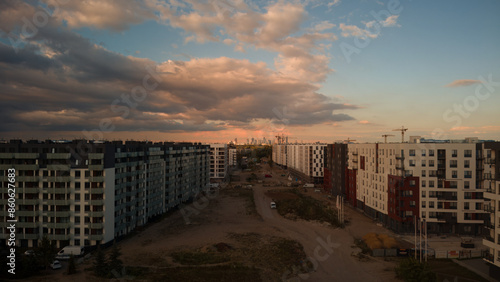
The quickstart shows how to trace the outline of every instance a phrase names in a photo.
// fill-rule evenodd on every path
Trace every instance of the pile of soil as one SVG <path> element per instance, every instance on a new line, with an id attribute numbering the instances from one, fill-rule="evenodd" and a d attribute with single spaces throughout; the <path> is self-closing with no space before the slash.
<path id="1" fill-rule="evenodd" d="M 363 237 L 363 239 L 369 248 L 373 250 L 374 249 L 387 249 L 394 248 L 398 246 L 396 239 L 386 234 L 368 233 Z"/>

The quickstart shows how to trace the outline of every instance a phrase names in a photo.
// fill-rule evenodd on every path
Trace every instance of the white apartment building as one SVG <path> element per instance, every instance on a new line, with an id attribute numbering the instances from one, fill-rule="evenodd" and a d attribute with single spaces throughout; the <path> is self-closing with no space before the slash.
<path id="1" fill-rule="evenodd" d="M 59 142 L 31 140 L 27 142 L 12 139 L 10 143 L 0 143 L 0 181 L 4 190 L 13 181 L 16 187 L 16 245 L 23 247 L 36 247 L 40 239 L 45 235 L 60 248 L 68 245 L 87 246 L 110 243 L 116 238 L 128 234 L 137 227 L 145 224 L 151 219 L 193 198 L 199 192 L 208 190 L 209 180 L 209 146 L 189 143 L 158 143 L 129 141 L 97 142 L 79 140 Z M 6 193 L 0 195 L 0 242 L 5 244 L 10 233 L 7 229 L 7 219 L 11 216 L 8 211 L 8 198 Z M 9 178 L 9 170 L 14 172 Z"/>
<path id="2" fill-rule="evenodd" d="M 281 166 L 286 167 L 299 177 L 306 181 L 309 181 L 317 183 L 322 183 L 324 172 L 324 157 L 326 144 L 273 144 L 273 162 Z"/>
<path id="3" fill-rule="evenodd" d="M 237 149 L 235 148 L 229 148 L 228 151 L 229 155 L 228 164 L 230 167 L 236 167 L 238 165 L 237 162 Z"/>
<path id="4" fill-rule="evenodd" d="M 210 178 L 211 182 L 220 182 L 225 180 L 228 175 L 228 165 L 229 153 L 227 144 L 210 144 Z"/>
<path id="5" fill-rule="evenodd" d="M 346 189 L 355 189 L 356 206 L 365 210 L 366 213 L 384 223 L 392 229 L 404 232 L 413 229 L 413 216 L 428 221 L 428 230 L 432 233 L 438 233 L 481 234 L 485 216 L 483 193 L 485 189 L 480 181 L 482 174 L 478 170 L 477 162 L 481 162 L 478 148 L 477 137 L 459 141 L 437 142 L 428 141 L 417 137 L 412 137 L 408 143 L 348 144 L 348 170 L 355 175 L 355 184 L 351 183 Z"/>

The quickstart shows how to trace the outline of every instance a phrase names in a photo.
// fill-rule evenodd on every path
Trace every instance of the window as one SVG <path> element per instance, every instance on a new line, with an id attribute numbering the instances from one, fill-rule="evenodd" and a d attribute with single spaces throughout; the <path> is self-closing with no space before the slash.
<path id="1" fill-rule="evenodd" d="M 472 157 L 472 150 L 465 150 L 464 153 L 464 157 Z"/>
<path id="2" fill-rule="evenodd" d="M 78 190 L 81 188 L 81 183 L 79 182 L 75 182 L 75 189 Z"/>
<path id="3" fill-rule="evenodd" d="M 423 167 L 427 166 L 426 165 L 426 160 L 422 160 L 421 165 Z"/>
<path id="4" fill-rule="evenodd" d="M 458 176 L 458 172 L 456 170 L 452 170 L 452 178 L 457 178 Z"/>
<path id="5" fill-rule="evenodd" d="M 80 222 L 80 216 L 76 216 L 75 219 L 75 224 L 79 224 Z"/>
<path id="6" fill-rule="evenodd" d="M 469 210 L 469 202 L 465 202 L 464 204 L 464 208 L 465 210 Z"/>
<path id="7" fill-rule="evenodd" d="M 409 151 L 409 155 L 411 156 L 415 156 L 415 151 L 416 150 L 412 149 L 410 150 Z"/>
<path id="8" fill-rule="evenodd" d="M 75 235 L 80 235 L 80 228 L 75 228 Z"/>
<path id="9" fill-rule="evenodd" d="M 80 205 L 75 205 L 75 212 L 80 212 Z"/>
<path id="10" fill-rule="evenodd" d="M 409 160 L 409 166 L 413 166 L 414 168 L 415 164 L 415 160 Z"/>
<path id="11" fill-rule="evenodd" d="M 429 156 L 434 156 L 434 150 L 429 150 Z"/>
<path id="12" fill-rule="evenodd" d="M 86 170 L 85 173 L 85 178 L 89 178 L 90 176 L 90 171 Z"/>
<path id="13" fill-rule="evenodd" d="M 80 194 L 75 194 L 75 201 L 80 201 Z"/>
<path id="14" fill-rule="evenodd" d="M 456 150 L 452 150 L 452 157 L 457 157 L 458 155 L 458 151 Z"/>
<path id="15" fill-rule="evenodd" d="M 426 170 L 422 170 L 421 172 L 421 176 L 424 177 L 426 177 Z"/>
<path id="16" fill-rule="evenodd" d="M 431 201 L 429 203 L 429 208 L 434 208 L 434 203 L 435 202 Z"/>
<path id="17" fill-rule="evenodd" d="M 421 182 L 421 187 L 426 187 L 426 182 L 427 181 L 423 180 Z M 424 194 L 425 196 L 425 192 L 424 190 Z"/>
<path id="18" fill-rule="evenodd" d="M 429 187 L 433 188 L 434 186 L 434 182 L 435 181 L 431 180 L 429 182 Z"/>
<path id="19" fill-rule="evenodd" d="M 426 196 L 426 191 L 422 191 L 422 193 L 421 193 L 423 198 L 427 197 Z"/>
<path id="20" fill-rule="evenodd" d="M 409 203 L 410 207 L 415 207 L 416 203 L 415 201 L 410 201 Z"/>
<path id="21" fill-rule="evenodd" d="M 416 185 L 416 181 L 414 180 L 410 180 L 409 185 L 410 183 L 410 187 L 415 187 Z"/>
<path id="22" fill-rule="evenodd" d="M 421 155 L 424 156 L 426 156 L 426 150 L 424 149 L 421 150 Z"/>
<path id="23" fill-rule="evenodd" d="M 75 172 L 75 178 L 80 178 L 81 176 L 81 171 L 77 170 Z"/>
<path id="24" fill-rule="evenodd" d="M 468 181 L 464 181 L 464 188 L 466 189 L 470 188 L 470 182 Z"/>
<path id="25" fill-rule="evenodd" d="M 458 161 L 456 160 L 450 160 L 450 168 L 457 168 L 458 165 Z"/>
<path id="26" fill-rule="evenodd" d="M 426 206 L 426 201 L 422 201 L 422 205 L 421 203 L 422 208 L 425 208 Z"/>
<path id="27" fill-rule="evenodd" d="M 434 160 L 429 160 L 429 167 L 434 167 Z"/>
<path id="28" fill-rule="evenodd" d="M 472 178 L 472 171 L 465 171 L 464 174 L 464 178 Z"/>

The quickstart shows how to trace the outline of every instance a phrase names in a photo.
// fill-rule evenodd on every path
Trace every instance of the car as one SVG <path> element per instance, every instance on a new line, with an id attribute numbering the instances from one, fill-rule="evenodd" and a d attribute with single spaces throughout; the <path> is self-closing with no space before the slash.
<path id="1" fill-rule="evenodd" d="M 50 263 L 50 267 L 55 270 L 56 269 L 60 269 L 62 267 L 59 261 L 58 260 L 54 260 L 52 263 L 51 265 Z"/>
<path id="2" fill-rule="evenodd" d="M 271 202 L 270 204 L 270 208 L 272 209 L 276 209 L 276 203 L 275 202 Z"/>
<path id="3" fill-rule="evenodd" d="M 34 250 L 28 250 L 24 252 L 24 255 L 29 256 L 35 255 L 34 254 Z"/>

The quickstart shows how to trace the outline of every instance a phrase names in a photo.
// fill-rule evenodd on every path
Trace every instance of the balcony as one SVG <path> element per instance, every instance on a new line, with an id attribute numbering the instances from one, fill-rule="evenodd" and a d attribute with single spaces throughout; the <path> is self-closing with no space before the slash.
<path id="1" fill-rule="evenodd" d="M 88 235 L 89 240 L 97 240 L 95 241 L 103 240 L 103 235 L 101 234 L 99 235 Z"/>
<path id="2" fill-rule="evenodd" d="M 91 182 L 104 182 L 104 176 L 92 176 L 94 177 L 90 177 L 89 180 Z"/>
<path id="3" fill-rule="evenodd" d="M 37 210 L 29 211 L 23 210 L 19 210 L 14 213 L 18 216 L 37 216 L 39 215 L 39 211 Z M 1 212 L 0 214 L 1 216 Z"/>
<path id="4" fill-rule="evenodd" d="M 494 180 L 495 178 L 494 174 L 490 173 L 485 173 L 484 175 L 484 179 L 487 180 Z"/>
<path id="5" fill-rule="evenodd" d="M 16 239 L 28 239 L 35 240 L 40 239 L 40 238 L 39 234 L 17 234 Z"/>
<path id="6" fill-rule="evenodd" d="M 39 222 L 17 222 L 16 224 L 16 228 L 37 228 L 39 226 Z"/>
<path id="7" fill-rule="evenodd" d="M 69 188 L 45 188 L 44 191 L 45 192 L 52 194 L 64 194 L 69 193 L 71 189 Z"/>
<path id="8" fill-rule="evenodd" d="M 18 191 L 16 192 L 23 191 L 24 193 L 37 194 L 40 192 L 40 188 L 18 188 Z"/>
<path id="9" fill-rule="evenodd" d="M 43 227 L 52 228 L 62 228 L 64 229 L 72 227 L 70 222 L 61 223 L 57 223 L 51 222 L 50 223 L 44 222 L 43 225 Z"/>
<path id="10" fill-rule="evenodd" d="M 54 170 L 65 171 L 69 171 L 70 169 L 70 165 L 68 164 L 48 164 L 47 167 L 48 170 Z"/>
<path id="11" fill-rule="evenodd" d="M 47 157 L 47 159 L 68 159 L 72 156 L 71 155 L 70 153 L 50 153 L 46 155 Z"/>
<path id="12" fill-rule="evenodd" d="M 88 169 L 91 170 L 103 170 L 104 168 L 103 164 L 94 164 L 92 165 L 88 165 Z"/>
<path id="13" fill-rule="evenodd" d="M 55 217 L 68 217 L 72 214 L 71 213 L 70 211 L 44 211 L 43 214 L 44 216 Z"/>
<path id="14" fill-rule="evenodd" d="M 102 153 L 89 153 L 88 156 L 89 159 L 102 159 L 104 158 L 104 154 Z M 130 153 L 130 157 L 135 157 L 137 156 L 137 152 L 132 152 L 134 153 Z"/>
<path id="15" fill-rule="evenodd" d="M 23 200 L 18 200 L 16 203 L 20 205 L 38 205 L 39 203 L 39 199 L 21 199 Z"/>
<path id="16" fill-rule="evenodd" d="M 72 235 L 70 234 L 51 234 L 47 235 L 48 238 L 52 240 L 68 240 L 72 239 Z"/>
<path id="17" fill-rule="evenodd" d="M 72 178 L 71 176 L 49 176 L 51 177 L 47 177 L 47 181 L 50 182 L 71 182 Z"/>
<path id="18" fill-rule="evenodd" d="M 495 164 L 495 160 L 496 162 L 495 158 L 486 158 L 484 161 L 484 163 L 489 164 Z"/>
<path id="19" fill-rule="evenodd" d="M 44 204 L 53 205 L 71 205 L 73 201 L 73 200 L 70 199 L 66 200 L 60 200 L 48 199 L 44 199 L 43 202 Z"/>

